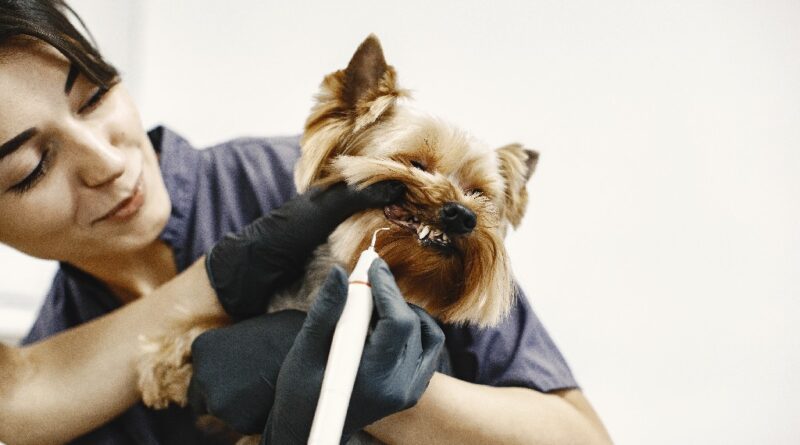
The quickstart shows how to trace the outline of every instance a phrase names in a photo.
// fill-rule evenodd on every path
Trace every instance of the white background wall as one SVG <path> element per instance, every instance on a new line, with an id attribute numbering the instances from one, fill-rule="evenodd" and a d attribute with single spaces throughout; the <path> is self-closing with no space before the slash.
<path id="1" fill-rule="evenodd" d="M 148 125 L 163 121 L 200 146 L 240 135 L 273 135 L 299 132 L 322 74 L 344 66 L 355 48 L 370 31 L 381 37 L 388 61 L 398 69 L 401 84 L 414 90 L 421 106 L 449 118 L 495 145 L 518 140 L 542 152 L 539 168 L 530 185 L 531 205 L 522 227 L 508 241 L 517 274 L 539 314 L 569 360 L 579 380 L 619 444 L 800 444 L 800 420 L 795 402 L 800 393 L 800 278 L 800 5 L 796 0 L 761 2 L 744 1 L 462 2 L 263 2 L 74 0 L 108 56 L 121 68 Z M 1 325 L 26 325 L 26 311 L 45 288 L 53 265 L 30 260 L 0 249 Z"/>

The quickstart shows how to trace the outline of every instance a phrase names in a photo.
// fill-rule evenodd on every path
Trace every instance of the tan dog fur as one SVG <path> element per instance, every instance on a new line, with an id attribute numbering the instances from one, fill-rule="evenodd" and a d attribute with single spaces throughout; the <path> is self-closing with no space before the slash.
<path id="1" fill-rule="evenodd" d="M 407 194 L 400 205 L 358 213 L 341 224 L 330 237 L 328 244 L 319 248 L 311 262 L 303 282 L 276 295 L 268 311 L 290 308 L 307 309 L 330 266 L 337 262 L 350 271 L 376 228 L 391 227 L 380 235 L 377 251 L 389 265 L 406 300 L 423 307 L 441 321 L 491 326 L 501 321 L 513 305 L 512 274 L 503 240 L 508 227 L 519 225 L 527 204 L 526 184 L 536 165 L 538 154 L 514 144 L 493 150 L 452 125 L 413 108 L 407 102 L 408 94 L 397 86 L 395 69 L 386 63 L 377 37 L 370 36 L 359 47 L 346 69 L 325 76 L 301 141 L 302 155 L 294 173 L 298 191 L 342 181 L 359 188 L 384 180 L 399 180 L 407 185 Z M 159 408 L 166 407 L 170 402 L 185 405 L 191 370 L 189 351 L 195 337 L 216 324 L 202 321 L 191 330 L 148 342 L 139 365 L 140 377 L 139 384 L 145 404 Z M 441 237 L 440 209 L 447 202 L 458 203 L 473 211 L 477 217 L 476 227 L 468 234 Z M 416 230 L 391 222 L 390 218 L 408 218 L 412 226 L 428 225 L 432 234 L 421 242 Z M 433 242 L 435 233 L 438 240 L 448 239 L 445 246 Z"/>

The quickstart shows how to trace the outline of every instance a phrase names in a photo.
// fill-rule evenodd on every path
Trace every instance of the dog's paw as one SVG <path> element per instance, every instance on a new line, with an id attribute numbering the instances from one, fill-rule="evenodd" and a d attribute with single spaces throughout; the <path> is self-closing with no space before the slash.
<path id="1" fill-rule="evenodd" d="M 253 435 L 249 436 L 245 436 L 240 439 L 236 442 L 236 445 L 257 445 L 261 443 L 261 435 Z"/>
<path id="2" fill-rule="evenodd" d="M 207 329 L 203 328 L 193 328 L 181 334 L 171 337 L 164 337 L 153 340 L 143 340 L 143 347 L 144 352 L 138 364 L 138 384 L 144 405 L 158 409 L 166 408 L 171 402 L 181 406 L 187 406 L 187 393 L 192 373 L 192 367 L 190 361 L 191 345 L 195 338 Z"/>

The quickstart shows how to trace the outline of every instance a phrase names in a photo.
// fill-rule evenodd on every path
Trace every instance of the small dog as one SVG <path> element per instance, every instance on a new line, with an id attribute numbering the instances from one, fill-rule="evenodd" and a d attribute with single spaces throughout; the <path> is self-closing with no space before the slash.
<path id="1" fill-rule="evenodd" d="M 386 63 L 379 40 L 371 34 L 359 47 L 346 68 L 325 76 L 301 140 L 302 154 L 294 174 L 298 192 L 343 181 L 359 189 L 383 180 L 399 180 L 408 186 L 402 203 L 356 214 L 340 225 L 314 254 L 300 283 L 277 294 L 270 303 L 269 312 L 290 308 L 307 310 L 333 263 L 351 270 L 376 229 L 389 226 L 391 230 L 380 233 L 377 251 L 390 267 L 406 300 L 422 307 L 441 321 L 491 326 L 501 321 L 513 305 L 512 273 L 503 240 L 509 226 L 518 226 L 527 206 L 526 184 L 534 170 L 539 154 L 515 144 L 493 150 L 453 126 L 413 108 L 407 103 L 408 93 L 397 86 L 395 69 Z M 195 337 L 218 322 L 204 322 L 188 331 L 150 342 L 139 364 L 141 390 L 145 404 L 162 409 L 172 402 L 184 405 L 191 371 L 188 352 Z"/>

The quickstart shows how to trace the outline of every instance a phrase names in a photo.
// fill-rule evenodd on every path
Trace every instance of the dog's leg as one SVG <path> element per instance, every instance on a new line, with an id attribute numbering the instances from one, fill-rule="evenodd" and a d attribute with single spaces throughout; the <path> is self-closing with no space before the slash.
<path id="1" fill-rule="evenodd" d="M 187 403 L 187 392 L 192 373 L 190 357 L 192 343 L 202 332 L 222 325 L 219 321 L 196 324 L 190 329 L 180 334 L 149 340 L 143 345 L 144 351 L 137 365 L 139 377 L 138 385 L 145 405 L 158 409 L 166 408 L 171 402 L 184 407 Z"/>

